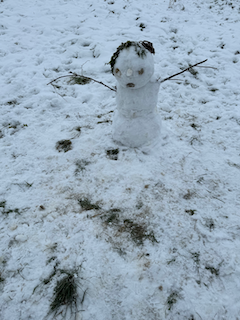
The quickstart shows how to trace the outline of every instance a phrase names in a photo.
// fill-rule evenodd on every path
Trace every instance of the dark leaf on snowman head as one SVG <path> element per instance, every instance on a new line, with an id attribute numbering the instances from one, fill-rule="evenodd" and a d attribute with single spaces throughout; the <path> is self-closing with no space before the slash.
<path id="1" fill-rule="evenodd" d="M 152 43 L 148 41 L 145 40 L 140 42 L 144 48 L 148 50 L 150 53 L 155 54 L 155 50 Z"/>
<path id="2" fill-rule="evenodd" d="M 145 48 L 143 49 L 140 42 L 130 41 L 126 41 L 128 42 L 123 43 L 119 46 L 114 54 L 113 54 L 109 63 L 111 67 L 112 74 L 114 74 L 114 66 L 117 59 L 121 51 L 127 49 L 131 47 L 134 47 L 137 55 L 142 58 L 143 58 L 146 56 L 146 52 Z"/>

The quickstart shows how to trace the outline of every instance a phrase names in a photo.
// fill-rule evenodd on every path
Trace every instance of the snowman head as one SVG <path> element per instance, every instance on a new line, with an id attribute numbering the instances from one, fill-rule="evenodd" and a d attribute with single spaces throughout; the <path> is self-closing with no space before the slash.
<path id="1" fill-rule="evenodd" d="M 154 52 L 154 50 L 151 43 L 146 41 L 140 42 L 134 42 L 128 41 L 127 43 L 122 43 L 112 57 L 110 63 L 112 70 L 113 75 L 115 76 L 119 84 L 125 88 L 136 89 L 140 88 L 144 86 L 148 83 L 152 76 L 154 72 L 154 63 L 152 55 Z"/>

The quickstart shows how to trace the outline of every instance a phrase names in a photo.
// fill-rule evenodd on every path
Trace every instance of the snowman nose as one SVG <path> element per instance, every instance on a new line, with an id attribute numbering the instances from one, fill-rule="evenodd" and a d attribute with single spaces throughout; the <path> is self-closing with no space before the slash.
<path id="1" fill-rule="evenodd" d="M 128 69 L 126 73 L 126 74 L 128 77 L 132 75 L 133 73 L 132 69 Z"/>

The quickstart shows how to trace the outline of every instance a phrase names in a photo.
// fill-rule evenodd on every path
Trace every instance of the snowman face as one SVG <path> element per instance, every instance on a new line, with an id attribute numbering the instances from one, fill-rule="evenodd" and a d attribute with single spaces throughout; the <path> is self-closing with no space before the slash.
<path id="1" fill-rule="evenodd" d="M 148 50 L 144 50 L 146 54 L 141 57 L 138 55 L 134 47 L 130 47 L 122 50 L 117 58 L 114 66 L 113 73 L 120 85 L 127 88 L 136 89 L 140 88 L 146 85 L 150 80 L 154 72 L 154 63 L 153 58 L 151 54 Z"/>

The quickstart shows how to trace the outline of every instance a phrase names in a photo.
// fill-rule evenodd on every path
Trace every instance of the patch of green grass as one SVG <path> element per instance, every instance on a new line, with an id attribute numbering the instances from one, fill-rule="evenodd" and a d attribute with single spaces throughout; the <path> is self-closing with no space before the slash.
<path id="1" fill-rule="evenodd" d="M 209 266 L 205 266 L 205 269 L 210 271 L 211 273 L 212 274 L 216 276 L 219 276 L 219 269 L 217 269 L 213 267 L 208 265 Z"/>
<path id="2" fill-rule="evenodd" d="M 83 45 L 81 46 L 85 47 L 89 47 L 91 43 L 89 42 L 85 42 L 81 44 Z"/>
<path id="3" fill-rule="evenodd" d="M 188 211 L 186 208 L 185 212 L 187 213 L 191 216 L 195 214 L 196 210 L 189 209 Z"/>
<path id="4" fill-rule="evenodd" d="M 108 214 L 103 215 L 101 218 L 105 220 L 103 221 L 107 224 L 119 224 L 119 214 L 121 211 L 121 210 L 117 208 L 112 208 L 114 209 L 110 209 L 107 213 Z"/>
<path id="5" fill-rule="evenodd" d="M 60 71 L 60 69 L 58 68 L 53 68 L 52 70 L 57 73 L 61 72 Z"/>
<path id="6" fill-rule="evenodd" d="M 168 308 L 169 312 L 172 309 L 173 305 L 177 303 L 178 299 L 181 298 L 178 292 L 176 291 L 174 291 L 168 296 L 167 300 Z"/>
<path id="7" fill-rule="evenodd" d="M 76 131 L 81 132 L 81 128 L 82 127 L 78 126 L 74 128 Z"/>
<path id="8" fill-rule="evenodd" d="M 147 26 L 143 23 L 140 23 L 139 26 L 141 31 L 143 31 L 146 27 Z"/>
<path id="9" fill-rule="evenodd" d="M 16 129 L 20 126 L 20 122 L 18 121 L 14 121 L 10 123 L 8 123 L 8 128 L 12 129 Z"/>
<path id="10" fill-rule="evenodd" d="M 14 208 L 16 209 L 9 209 L 4 211 L 4 214 L 15 213 L 20 214 L 20 212 L 18 208 Z"/>
<path id="11" fill-rule="evenodd" d="M 46 263 L 46 264 L 50 264 L 51 262 L 56 260 L 57 258 L 58 257 L 54 256 L 50 258 L 49 258 Z"/>
<path id="12" fill-rule="evenodd" d="M 75 174 L 76 175 L 77 175 L 82 172 L 86 170 L 86 165 L 87 167 L 90 163 L 89 161 L 82 159 L 81 160 L 77 160 L 75 164 L 76 165 Z"/>
<path id="13" fill-rule="evenodd" d="M 234 167 L 238 169 L 240 169 L 240 164 L 237 164 L 229 161 L 227 162 L 229 166 Z"/>
<path id="14" fill-rule="evenodd" d="M 202 177 L 198 177 L 200 178 L 197 180 L 197 183 L 201 184 L 204 183 L 204 177 L 200 176 Z"/>
<path id="15" fill-rule="evenodd" d="M 198 74 L 198 71 L 193 68 L 190 68 L 188 71 L 196 78 Z M 189 66 L 190 66 L 190 65 L 189 64 Z"/>
<path id="16" fill-rule="evenodd" d="M 31 188 L 33 184 L 34 183 L 30 183 L 26 182 L 24 183 L 27 188 Z"/>
<path id="17" fill-rule="evenodd" d="M 198 131 L 199 129 L 199 125 L 198 125 L 194 123 L 193 122 L 190 126 L 194 129 Z"/>
<path id="18" fill-rule="evenodd" d="M 223 42 L 218 46 L 222 49 L 224 49 L 225 45 Z"/>
<path id="19" fill-rule="evenodd" d="M 119 149 L 110 149 L 106 151 L 107 157 L 112 160 L 118 160 Z"/>
<path id="20" fill-rule="evenodd" d="M 229 119 L 234 120 L 236 121 L 239 126 L 240 124 L 240 118 L 232 117 Z"/>
<path id="21" fill-rule="evenodd" d="M 215 88 L 212 88 L 208 89 L 212 92 L 215 92 L 219 90 L 220 89 Z"/>
<path id="22" fill-rule="evenodd" d="M 61 140 L 57 142 L 56 145 L 56 150 L 58 150 L 60 152 L 67 152 L 71 150 L 72 150 L 72 142 L 69 140 Z"/>
<path id="23" fill-rule="evenodd" d="M 120 216 L 116 213 L 112 213 L 106 220 L 107 221 L 105 221 L 108 225 L 109 223 L 118 222 L 118 217 Z"/>
<path id="24" fill-rule="evenodd" d="M 25 190 L 28 189 L 32 187 L 33 183 L 29 183 L 26 181 L 22 183 L 14 183 L 14 185 L 16 185 L 20 187 L 23 191 L 27 191 Z M 11 155 L 15 158 L 17 156 L 13 155 Z"/>
<path id="25" fill-rule="evenodd" d="M 175 43 L 177 42 L 176 38 L 174 36 L 169 39 Z"/>
<path id="26" fill-rule="evenodd" d="M 69 79 L 69 84 L 75 85 L 73 84 L 81 85 L 85 85 L 91 82 L 92 80 L 87 77 L 83 76 L 72 76 L 70 80 Z"/>
<path id="27" fill-rule="evenodd" d="M 101 220 L 102 218 L 104 224 L 110 227 L 117 229 L 117 234 L 127 234 L 129 235 L 131 240 L 138 246 L 143 245 L 145 240 L 149 240 L 153 243 L 158 243 L 158 242 L 153 231 L 148 230 L 146 225 L 142 223 L 143 224 L 141 224 L 130 219 L 123 219 L 120 214 L 122 210 L 118 208 L 114 208 L 107 211 L 105 214 L 101 214 Z"/>
<path id="28" fill-rule="evenodd" d="M 119 255 L 121 256 L 125 256 L 127 254 L 126 251 L 125 251 L 121 248 L 114 248 Z"/>
<path id="29" fill-rule="evenodd" d="M 0 208 L 1 208 L 5 209 L 6 203 L 5 199 L 4 201 L 1 201 L 0 204 Z"/>
<path id="30" fill-rule="evenodd" d="M 67 311 L 69 306 L 71 309 L 71 314 L 72 312 L 72 308 L 74 308 L 76 313 L 77 309 L 77 299 L 78 295 L 77 290 L 77 286 L 74 274 L 70 273 L 68 273 L 68 274 L 58 281 L 54 289 L 54 298 L 51 304 L 50 305 L 50 312 L 55 314 L 53 315 L 56 316 L 62 306 L 66 307 L 65 308 L 65 316 L 67 315 Z"/>
<path id="31" fill-rule="evenodd" d="M 97 203 L 91 203 L 91 201 L 87 198 L 86 197 L 84 198 L 78 199 L 79 204 L 81 205 L 82 209 L 87 211 L 90 210 L 98 210 L 102 209 L 100 207 Z"/>
<path id="32" fill-rule="evenodd" d="M 46 317 L 53 315 L 54 320 L 60 313 L 63 319 L 76 319 L 77 312 L 80 311 L 78 308 L 79 303 L 83 304 L 87 289 L 83 291 L 79 283 L 78 271 L 81 266 L 77 269 L 71 270 L 58 269 L 57 267 L 59 263 L 57 262 L 54 267 L 54 269 L 48 277 L 42 281 L 42 285 L 47 285 L 54 280 L 54 277 L 58 277 L 61 278 L 57 282 L 54 288 L 53 296 L 52 301 L 50 305 L 49 311 Z M 82 293 L 80 297 L 78 288 L 81 288 Z M 40 284 L 33 289 L 33 295 L 35 291 L 39 286 Z M 68 317 L 70 314 L 70 318 Z"/>
<path id="33" fill-rule="evenodd" d="M 0 274 L 0 284 L 4 282 L 5 280 L 5 278 L 3 278 L 1 271 Z"/>
<path id="34" fill-rule="evenodd" d="M 198 145 L 198 146 L 202 145 L 202 143 L 199 138 L 200 137 L 194 136 L 190 139 L 190 145 Z"/>
<path id="35" fill-rule="evenodd" d="M 21 128 L 25 128 L 29 125 L 25 124 L 21 124 L 19 121 L 11 120 L 8 122 L 6 122 L 2 123 L 3 128 L 7 129 L 7 131 L 8 129 L 11 135 L 12 135 L 19 131 Z M 3 138 L 4 136 L 4 134 L 2 130 L 0 130 L 0 138 Z"/>
<path id="36" fill-rule="evenodd" d="M 194 262 L 195 262 L 198 266 L 200 262 L 199 255 L 200 257 L 200 253 L 198 252 L 194 252 L 190 254 L 192 255 L 191 256 Z"/>
<path id="37" fill-rule="evenodd" d="M 208 229 L 209 228 L 210 231 L 214 230 L 215 226 L 215 224 L 212 218 L 207 218 L 206 221 L 205 225 Z"/>
<path id="38" fill-rule="evenodd" d="M 176 261 L 176 258 L 174 258 L 172 259 L 167 261 L 167 263 L 168 265 Z"/>
<path id="39" fill-rule="evenodd" d="M 124 224 L 120 229 L 120 231 L 122 231 L 126 232 L 130 234 L 132 240 L 138 245 L 143 245 L 144 240 L 148 239 L 149 240 L 153 243 L 158 243 L 158 241 L 156 239 L 153 231 L 148 232 L 148 231 L 145 225 L 142 225 L 132 221 L 133 220 L 127 219 L 124 220 Z"/>
<path id="40" fill-rule="evenodd" d="M 183 199 L 188 200 L 192 198 L 195 194 L 195 193 L 190 191 L 189 189 L 188 191 L 183 197 Z"/>
<path id="41" fill-rule="evenodd" d="M 54 252 L 56 249 L 58 245 L 58 243 L 56 242 L 54 243 L 49 246 L 48 245 L 48 249 L 52 252 Z"/>
<path id="42" fill-rule="evenodd" d="M 6 206 L 6 202 L 5 200 L 0 202 L 1 213 L 7 215 L 11 213 L 15 213 L 20 214 L 20 210 L 18 208 L 12 209 L 8 209 Z"/>
<path id="43" fill-rule="evenodd" d="M 9 101 L 6 103 L 10 106 L 18 104 L 17 100 L 15 99 Z"/>
<path id="44" fill-rule="evenodd" d="M 139 211 L 143 206 L 144 205 L 143 202 L 140 200 L 139 200 L 136 205 L 136 207 Z"/>

